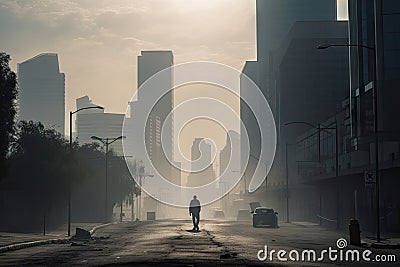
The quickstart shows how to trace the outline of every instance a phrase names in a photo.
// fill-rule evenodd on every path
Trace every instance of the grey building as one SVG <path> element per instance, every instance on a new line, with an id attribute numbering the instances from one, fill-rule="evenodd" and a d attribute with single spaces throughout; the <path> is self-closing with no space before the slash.
<path id="1" fill-rule="evenodd" d="M 240 137 L 241 151 L 245 151 L 247 143 L 244 132 L 247 131 L 248 139 L 251 140 L 249 150 L 250 148 L 249 155 L 260 155 L 260 146 L 261 140 L 259 127 L 255 117 L 248 104 L 247 104 L 241 99 L 240 104 L 240 113 L 241 119 L 243 123 L 240 130 Z M 246 98 L 251 93 L 252 84 L 249 84 L 249 78 L 258 85 L 259 81 L 258 73 L 259 75 L 259 63 L 256 61 L 246 61 L 241 73 L 240 80 L 240 94 L 242 98 Z M 252 176 L 257 165 L 257 160 L 253 157 L 249 157 L 247 167 L 244 171 L 242 182 L 244 187 L 243 190 L 244 193 L 248 191 L 248 186 L 250 182 Z M 240 166 L 246 166 L 246 160 L 242 156 Z M 248 103 L 253 105 L 256 103 Z M 241 128 L 244 127 L 245 129 Z"/>
<path id="2" fill-rule="evenodd" d="M 18 64 L 19 101 L 19 120 L 27 120 L 40 121 L 47 127 L 53 128 L 63 135 L 65 134 L 65 74 L 60 72 L 59 67 L 58 55 L 54 53 L 44 53 L 36 56 L 23 62 Z"/>
<path id="3" fill-rule="evenodd" d="M 351 59 L 351 91 L 353 99 L 350 104 L 352 116 L 352 144 L 355 149 L 369 150 L 369 146 L 374 130 L 374 118 L 372 110 L 373 88 L 376 85 L 378 89 L 378 115 L 379 113 L 378 125 L 379 131 L 384 133 L 380 136 L 387 140 L 396 139 L 400 130 L 400 125 L 397 123 L 393 123 L 393 119 L 400 114 L 400 108 L 397 103 L 400 93 L 397 89 L 400 79 L 400 2 L 393 0 L 385 0 L 377 1 L 367 0 L 365 1 L 349 1 L 349 18 L 350 40 L 351 44 L 358 45 L 358 44 L 376 48 L 377 64 L 377 84 L 373 85 L 374 75 L 374 55 L 373 50 L 358 47 L 354 47 L 350 49 Z"/>
<path id="4" fill-rule="evenodd" d="M 292 210 L 292 216 L 294 220 L 302 220 L 313 217 L 317 219 L 317 212 L 312 210 L 314 199 L 310 198 L 314 189 L 304 185 L 303 181 L 297 175 L 296 158 L 292 156 L 292 150 L 285 145 L 295 143 L 299 135 L 310 129 L 311 125 L 316 125 L 342 110 L 341 102 L 348 97 L 349 80 L 348 61 L 348 52 L 342 49 L 320 50 L 315 49 L 319 44 L 348 43 L 348 26 L 346 21 L 306 21 L 304 22 L 296 22 L 277 50 L 270 54 L 270 73 L 269 88 L 271 93 L 269 99 L 272 104 L 276 122 L 278 137 L 277 151 L 273 169 L 268 178 L 269 200 L 278 210 L 286 211 L 287 175 L 290 175 Z M 306 161 L 320 161 L 319 155 Z M 306 205 L 309 209 L 300 209 Z M 286 125 L 294 122 L 301 122 L 290 125 Z"/>
<path id="5" fill-rule="evenodd" d="M 81 144 L 87 144 L 92 143 L 95 141 L 90 137 L 95 136 L 102 138 L 109 138 L 111 139 L 116 138 L 122 135 L 122 127 L 124 118 L 124 114 L 112 113 L 105 113 L 103 109 L 89 109 L 80 111 L 76 116 L 76 140 Z M 76 108 L 79 109 L 84 107 L 99 106 L 92 103 L 88 96 L 83 96 L 83 97 L 76 99 Z M 109 149 L 112 149 L 117 155 L 122 156 L 123 154 L 122 145 L 121 141 L 116 141 L 110 145 Z"/>
<path id="6" fill-rule="evenodd" d="M 259 87 L 268 101 L 276 120 L 279 120 L 276 114 L 277 108 L 277 95 L 273 88 L 270 87 L 271 82 L 269 78 L 271 74 L 270 67 L 273 62 L 271 62 L 271 54 L 280 47 L 294 25 L 298 21 L 336 21 L 336 0 L 256 0 L 256 7 L 257 61 L 247 61 L 242 71 L 243 74 L 251 78 Z M 261 143 L 259 130 L 253 114 L 245 103 L 241 101 L 240 106 L 241 114 L 241 118 L 246 128 L 249 137 L 252 141 L 250 145 L 250 154 L 254 156 L 249 158 L 249 162 L 244 175 L 244 179 L 250 179 L 253 173 L 258 160 L 260 143 Z M 241 79 L 240 95 L 251 94 L 248 90 L 249 86 Z M 264 193 L 260 192 L 260 201 L 265 199 L 265 185 L 264 188 Z M 275 171 L 274 167 L 270 172 L 273 177 Z M 245 135 L 241 134 L 242 138 Z"/>
<path id="7" fill-rule="evenodd" d="M 354 0 L 349 2 L 349 37 L 351 45 L 362 45 L 375 48 L 376 53 L 374 56 L 374 50 L 358 47 L 350 47 L 350 94 L 347 102 L 348 118 L 345 122 L 348 126 L 348 135 L 343 146 L 343 152 L 339 158 L 339 178 L 336 182 L 338 189 L 338 216 L 346 218 L 357 217 L 363 229 L 373 230 L 375 226 L 375 201 L 374 188 L 365 184 L 365 173 L 375 169 L 375 152 L 373 94 L 375 88 L 377 93 L 379 157 L 380 191 L 380 204 L 381 230 L 385 232 L 398 232 L 400 224 L 400 201 L 398 190 L 400 183 L 398 177 L 400 166 L 400 126 L 397 122 L 400 114 L 400 108 L 398 101 L 400 94 L 398 87 L 400 80 L 400 1 L 392 0 Z M 374 83 L 374 68 L 376 68 L 377 78 Z M 330 184 L 324 184 L 325 190 Z M 346 221 L 341 220 L 343 227 Z M 334 48 L 339 49 L 349 50 L 345 48 Z"/>
<path id="8" fill-rule="evenodd" d="M 146 148 L 152 162 L 160 171 L 164 173 L 166 177 L 171 177 L 171 167 L 166 157 L 166 155 L 173 160 L 173 115 L 171 120 L 167 120 L 167 116 L 172 112 L 174 104 L 173 90 L 163 96 L 155 103 L 150 103 L 153 107 L 147 120 L 145 132 L 146 140 Z M 173 88 L 173 72 L 172 68 L 174 63 L 172 51 L 142 51 L 137 60 L 137 85 L 138 89 L 152 76 L 165 69 L 162 78 L 164 87 Z M 145 90 L 139 90 L 137 102 L 131 102 L 131 118 L 135 118 L 135 112 L 141 112 L 141 104 L 149 102 L 158 97 L 158 91 L 146 87 Z M 161 130 L 165 131 L 166 138 L 169 142 L 161 144 Z"/>
<path id="9" fill-rule="evenodd" d="M 214 171 L 212 161 L 211 163 L 212 149 L 211 151 L 212 146 L 203 138 L 195 138 L 192 145 L 191 150 L 191 159 L 192 161 L 191 172 L 188 177 L 187 185 L 185 186 L 191 187 L 195 187 L 205 185 L 215 180 L 216 176 Z M 209 167 L 202 168 L 207 165 Z"/>
<path id="10" fill-rule="evenodd" d="M 348 219 L 357 218 L 363 231 L 374 231 L 376 222 L 375 189 L 374 185 L 365 183 L 365 175 L 375 169 L 375 153 L 373 91 L 377 88 L 378 98 L 378 127 L 380 190 L 380 208 L 381 228 L 382 232 L 398 232 L 400 223 L 400 199 L 398 194 L 399 182 L 398 175 L 400 168 L 400 155 L 399 151 L 400 137 L 399 126 L 397 122 L 400 112 L 397 100 L 400 96 L 397 87 L 400 75 L 400 33 L 400 2 L 393 0 L 371 0 L 359 1 L 349 1 L 349 34 L 350 44 L 357 46 L 361 45 L 376 49 L 376 56 L 373 49 L 357 47 L 332 47 L 328 50 L 343 50 L 350 53 L 349 84 L 350 89 L 346 99 L 341 103 L 342 109 L 339 113 L 333 113 L 331 118 L 317 122 L 325 127 L 338 127 L 338 144 L 336 152 L 335 145 L 335 135 L 322 131 L 318 133 L 315 129 L 303 134 L 298 137 L 297 158 L 304 162 L 314 160 L 314 163 L 298 163 L 298 173 L 304 182 L 314 184 L 319 190 L 320 198 L 315 200 L 318 205 L 319 213 L 324 218 L 333 219 L 336 226 L 343 228 L 347 227 Z M 376 58 L 377 79 L 374 83 L 374 62 Z M 322 218 L 321 223 L 325 225 L 333 224 Z M 338 152 L 338 169 L 336 170 L 336 154 Z M 318 154 L 321 159 L 315 163 Z M 348 44 L 338 42 L 333 44 Z"/>
<path id="11" fill-rule="evenodd" d="M 256 15 L 257 37 L 257 60 L 259 63 L 259 85 L 266 94 L 267 92 L 269 69 L 269 65 L 270 53 L 278 48 L 283 40 L 289 32 L 293 25 L 297 21 L 336 21 L 336 0 L 256 0 Z"/>
<path id="12" fill-rule="evenodd" d="M 164 88 L 173 88 L 174 83 L 173 68 L 174 63 L 172 51 L 141 51 L 141 53 L 137 58 L 137 84 L 138 92 L 136 101 L 130 102 L 130 120 L 135 120 L 136 114 L 143 114 L 143 106 L 147 105 L 151 105 L 152 109 L 146 120 L 145 131 L 145 146 L 151 162 L 158 172 L 169 181 L 177 185 L 181 185 L 181 172 L 179 163 L 175 163 L 175 168 L 168 159 L 174 160 L 173 149 L 173 122 L 174 90 L 169 91 L 158 100 L 160 88 L 148 87 L 143 86 L 152 76 L 162 71 L 156 86 L 161 86 Z M 144 195 L 142 214 L 140 216 L 144 217 L 145 213 L 151 211 L 157 212 L 161 216 L 167 216 L 166 206 L 162 204 L 158 204 L 154 199 L 146 194 L 142 194 Z M 157 192 L 167 197 L 173 197 L 166 188 L 162 188 L 163 192 Z M 125 129 L 128 136 L 134 137 L 136 129 Z M 166 135 L 165 142 L 162 142 L 162 132 Z M 137 160 L 141 160 L 142 155 L 134 155 Z M 146 167 L 146 171 L 151 172 L 150 168 Z M 144 140 L 134 140 L 134 142 L 140 142 Z M 171 115 L 171 119 L 166 118 Z"/>

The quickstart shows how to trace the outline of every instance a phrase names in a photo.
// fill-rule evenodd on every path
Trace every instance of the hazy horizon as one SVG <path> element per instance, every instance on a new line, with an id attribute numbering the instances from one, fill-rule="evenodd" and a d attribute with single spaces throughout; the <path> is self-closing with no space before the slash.
<path id="1" fill-rule="evenodd" d="M 16 71 L 16 64 L 42 53 L 53 52 L 59 54 L 60 70 L 66 74 L 66 117 L 69 110 L 75 110 L 75 99 L 87 94 L 97 104 L 105 106 L 107 112 L 125 113 L 127 102 L 136 89 L 136 59 L 141 50 L 173 50 L 175 64 L 191 61 L 213 61 L 229 65 L 240 70 L 246 60 L 256 59 L 255 28 L 255 1 L 235 1 L 235 5 L 229 5 L 232 1 L 224 0 L 215 1 L 211 0 L 203 1 L 171 0 L 167 1 L 147 0 L 119 0 L 115 1 L 69 0 L 58 1 L 44 0 L 42 1 L 1 1 L 0 6 L 0 32 L 4 37 L 0 49 L 12 56 L 11 66 Z M 343 4 L 338 7 L 339 18 L 343 12 Z M 66 118 L 65 130 L 69 131 L 68 118 Z M 108 96 L 111 91 L 113 97 Z"/>

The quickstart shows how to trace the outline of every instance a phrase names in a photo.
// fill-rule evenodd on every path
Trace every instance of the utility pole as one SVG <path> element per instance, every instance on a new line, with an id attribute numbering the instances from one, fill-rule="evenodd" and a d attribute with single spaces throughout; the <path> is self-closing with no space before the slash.
<path id="1" fill-rule="evenodd" d="M 102 142 L 105 146 L 105 195 L 104 214 L 104 222 L 107 223 L 108 221 L 108 151 L 109 145 L 113 143 L 118 140 L 125 138 L 125 136 L 120 136 L 116 138 L 114 138 L 110 140 L 109 137 L 103 138 L 102 138 L 95 136 L 91 136 L 91 139 L 96 140 Z"/>
<path id="2" fill-rule="evenodd" d="M 285 146 L 285 153 L 286 177 L 286 222 L 289 223 L 289 176 L 288 159 L 288 143 L 286 143 Z"/>
<path id="3" fill-rule="evenodd" d="M 71 154 L 72 155 L 73 142 L 72 137 L 72 115 L 79 112 L 79 111 L 89 109 L 104 109 L 103 107 L 99 106 L 88 106 L 90 107 L 86 107 L 80 108 L 75 111 L 70 111 L 69 116 L 69 146 Z M 70 236 L 71 232 L 71 195 L 72 193 L 71 182 L 69 182 L 68 187 L 68 197 L 67 204 L 68 202 L 67 213 L 67 235 Z"/>

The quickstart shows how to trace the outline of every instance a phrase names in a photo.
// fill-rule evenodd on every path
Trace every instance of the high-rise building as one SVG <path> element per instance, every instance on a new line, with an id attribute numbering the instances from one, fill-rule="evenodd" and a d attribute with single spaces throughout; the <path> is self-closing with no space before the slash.
<path id="1" fill-rule="evenodd" d="M 253 156 L 246 159 L 242 156 L 240 160 L 240 166 L 246 166 L 246 170 L 239 170 L 244 172 L 242 184 L 245 185 L 249 185 L 252 176 L 257 165 L 257 160 L 254 156 L 260 154 L 261 136 L 257 121 L 249 105 L 247 104 L 254 106 L 254 103 L 245 103 L 243 99 L 241 99 L 240 104 L 240 114 L 242 122 L 240 132 L 240 141 L 241 151 L 245 151 L 247 147 L 247 143 L 249 146 L 249 154 Z M 240 78 L 240 92 L 241 98 L 245 98 L 250 96 L 250 94 L 255 94 L 251 90 L 251 88 L 254 88 L 249 79 L 258 85 L 259 79 L 258 75 L 259 65 L 257 61 L 246 61 L 241 73 Z M 244 133 L 246 130 L 248 138 L 251 142 L 245 140 L 246 136 Z M 248 191 L 248 188 L 244 188 L 243 191 L 244 192 Z M 246 160 L 248 161 L 246 165 Z"/>
<path id="2" fill-rule="evenodd" d="M 398 177 L 400 166 L 400 125 L 397 121 L 400 115 L 400 106 L 398 102 L 400 95 L 398 88 L 400 81 L 400 0 L 370 0 L 356 1 L 348 1 L 349 19 L 349 34 L 350 44 L 355 46 L 350 48 L 350 85 L 349 108 L 350 112 L 349 121 L 351 132 L 345 156 L 349 159 L 344 166 L 349 168 L 348 173 L 352 175 L 347 177 L 346 184 L 350 190 L 357 190 L 357 197 L 349 204 L 357 207 L 360 224 L 364 224 L 370 231 L 375 229 L 375 215 L 376 206 L 371 202 L 367 205 L 367 200 L 374 199 L 374 188 L 365 188 L 364 183 L 364 172 L 374 170 L 375 166 L 375 133 L 374 92 L 377 91 L 377 117 L 379 169 L 381 200 L 380 214 L 383 218 L 381 226 L 382 230 L 388 232 L 396 232 L 400 231 L 399 219 L 400 215 L 399 209 L 392 208 L 400 206 L 400 198 L 398 192 L 400 181 Z"/>
<path id="3" fill-rule="evenodd" d="M 386 232 L 399 232 L 399 211 L 393 208 L 399 206 L 400 202 L 397 188 L 400 186 L 398 176 L 400 165 L 399 147 L 400 141 L 399 126 L 396 122 L 400 112 L 397 100 L 400 96 L 397 87 L 400 75 L 400 44 L 398 40 L 400 29 L 400 2 L 388 0 L 355 0 L 349 2 L 348 41 L 341 38 L 319 42 L 323 45 L 341 45 L 318 51 L 320 57 L 332 57 L 323 59 L 323 63 L 338 67 L 331 70 L 332 74 L 339 75 L 345 68 L 339 66 L 345 64 L 344 56 L 349 55 L 349 85 L 336 85 L 337 91 L 347 95 L 343 102 L 332 96 L 326 100 L 324 105 L 319 108 L 313 108 L 314 114 L 309 114 L 310 122 L 320 126 L 316 128 L 310 127 L 308 132 L 300 133 L 302 129 L 293 125 L 281 135 L 294 136 L 297 130 L 296 146 L 290 146 L 287 156 L 289 180 L 290 210 L 291 218 L 295 219 L 302 207 L 308 207 L 302 216 L 306 215 L 312 221 L 319 214 L 321 225 L 334 225 L 341 228 L 347 227 L 349 218 L 357 218 L 364 231 L 372 231 L 376 229 L 375 183 L 366 183 L 366 174 L 373 172 L 375 166 L 374 91 L 378 96 L 378 130 L 380 193 L 380 216 L 382 220 L 381 229 Z M 307 109 L 316 103 L 312 102 L 294 112 L 279 113 L 281 120 L 301 120 L 296 116 L 305 116 Z M 286 106 L 299 107 L 304 101 L 296 93 L 291 100 L 280 97 L 280 103 Z M 299 190 L 296 183 L 301 182 L 315 188 L 314 193 L 310 190 Z M 285 83 L 276 82 L 277 87 L 282 86 L 293 89 L 285 77 L 276 76 Z M 326 84 L 325 90 L 340 80 L 323 78 Z M 301 90 L 299 79 L 294 79 L 296 90 Z M 307 70 L 310 66 L 314 58 L 307 56 Z M 320 76 L 321 67 L 312 71 L 315 76 Z M 285 55 L 286 61 L 291 58 L 295 62 L 300 62 L 292 56 Z M 308 95 L 314 95 L 315 91 L 311 88 Z M 299 51 L 294 56 L 306 53 Z M 333 92 L 333 88 L 324 92 Z M 353 47 L 346 47 L 349 42 Z M 283 68 L 275 68 L 280 72 Z M 325 117 L 331 113 L 330 119 Z M 284 69 L 290 64 L 286 63 Z"/>
<path id="4" fill-rule="evenodd" d="M 76 114 L 76 140 L 81 144 L 85 144 L 92 143 L 95 141 L 90 137 L 95 136 L 102 138 L 116 138 L 122 135 L 122 129 L 124 114 L 110 113 L 105 113 L 103 109 L 90 109 L 86 110 L 83 110 Z M 84 107 L 97 106 L 90 100 L 88 96 L 83 96 L 83 97 L 76 99 L 76 108 L 79 109 Z M 118 141 L 111 144 L 109 148 L 114 150 L 115 154 L 122 156 L 123 154 L 121 141 Z"/>
<path id="5" fill-rule="evenodd" d="M 170 177 L 171 166 L 168 161 L 167 157 L 173 160 L 173 114 L 171 120 L 167 120 L 168 115 L 172 113 L 174 102 L 173 89 L 163 96 L 155 103 L 150 103 L 154 106 L 147 119 L 145 133 L 145 138 L 146 148 L 149 155 L 150 159 L 156 168 L 167 177 Z M 135 119 L 135 112 L 141 112 L 141 104 L 151 101 L 158 98 L 159 90 L 145 87 L 143 90 L 140 90 L 141 86 L 151 77 L 161 71 L 163 71 L 161 79 L 165 88 L 173 88 L 173 56 L 172 51 L 142 51 L 140 56 L 138 56 L 137 61 L 138 68 L 137 73 L 137 86 L 139 90 L 137 101 L 131 103 L 131 118 Z M 166 135 L 167 142 L 161 144 L 161 136 L 162 130 Z"/>
<path id="6" fill-rule="evenodd" d="M 269 88 L 272 93 L 278 138 L 275 165 L 268 178 L 268 194 L 269 202 L 280 210 L 286 210 L 285 191 L 287 180 L 285 175 L 290 175 L 290 184 L 292 201 L 291 218 L 299 220 L 311 218 L 310 214 L 311 208 L 306 211 L 297 208 L 303 206 L 312 207 L 316 200 L 310 197 L 315 189 L 304 185 L 305 180 L 297 175 L 300 167 L 320 164 L 331 149 L 322 142 L 328 136 L 332 137 L 335 131 L 319 131 L 320 137 L 315 135 L 311 136 L 322 145 L 313 144 L 311 148 L 304 146 L 311 155 L 300 159 L 303 163 L 297 162 L 293 154 L 293 147 L 300 135 L 311 128 L 317 128 L 319 124 L 342 111 L 342 101 L 348 98 L 349 86 L 348 64 L 349 60 L 348 51 L 342 48 L 334 49 L 318 50 L 317 45 L 338 44 L 348 44 L 348 26 L 347 21 L 297 21 L 282 42 L 279 48 L 270 54 L 270 79 Z M 336 167 L 331 160 L 325 164 L 331 169 Z M 343 141 L 338 138 L 338 150 L 342 150 Z M 324 123 L 321 128 L 327 127 Z M 311 129 L 317 133 L 317 129 Z M 292 200 L 296 197 L 296 201 Z"/>
<path id="7" fill-rule="evenodd" d="M 219 163 L 220 167 L 219 172 L 221 178 L 222 175 L 226 170 L 230 162 L 235 168 L 237 168 L 231 171 L 239 172 L 240 162 L 240 158 L 239 151 L 233 151 L 233 147 L 237 148 L 240 147 L 240 137 L 238 133 L 232 130 L 230 130 L 226 135 L 226 142 L 224 147 L 220 152 L 220 159 Z"/>
<path id="8" fill-rule="evenodd" d="M 257 0 L 256 3 L 257 51 L 257 60 L 259 63 L 260 81 L 259 85 L 262 89 L 265 93 L 268 85 L 269 65 L 270 52 L 271 52 L 277 49 L 296 21 L 336 21 L 337 7 L 336 0 Z"/>
<path id="9" fill-rule="evenodd" d="M 144 136 L 144 140 L 138 140 L 135 136 L 136 129 L 131 128 L 124 129 L 128 138 L 134 139 L 127 142 L 127 146 L 134 142 L 145 142 L 145 147 L 152 165 L 161 176 L 170 182 L 180 186 L 181 184 L 181 171 L 170 162 L 174 160 L 173 149 L 173 118 L 174 94 L 172 90 L 162 96 L 159 95 L 163 89 L 173 88 L 174 77 L 173 76 L 173 55 L 172 51 L 141 51 L 141 53 L 137 58 L 137 84 L 138 92 L 136 101 L 130 102 L 130 116 L 129 120 L 135 121 L 138 115 L 143 113 L 147 109 L 143 107 L 150 105 L 152 108 L 146 120 Z M 158 213 L 158 216 L 166 216 L 167 213 L 164 206 L 158 203 L 151 197 L 144 193 L 141 213 L 142 219 L 146 212 L 152 211 Z M 157 195 L 162 195 L 166 199 L 174 197 L 166 188 L 161 188 Z M 153 75 L 162 72 L 157 78 L 157 83 L 150 86 L 145 85 Z M 153 170 L 149 166 L 145 166 L 146 172 L 154 174 Z M 138 161 L 146 155 L 133 155 Z M 129 151 L 139 144 L 134 143 L 132 148 L 126 150 Z M 162 133 L 165 137 L 162 142 Z M 175 163 L 175 166 L 180 166 L 180 164 Z M 154 87 L 160 86 L 160 89 Z"/>
<path id="10" fill-rule="evenodd" d="M 203 138 L 195 138 L 192 145 L 191 150 L 191 159 L 192 161 L 191 172 L 188 177 L 187 186 L 192 187 L 200 186 L 205 185 L 211 182 L 215 179 L 215 173 L 213 169 L 213 165 L 211 161 L 212 153 L 212 146 Z"/>
<path id="11" fill-rule="evenodd" d="M 64 136 L 65 118 L 65 74 L 60 72 L 59 67 L 58 55 L 54 53 L 44 53 L 36 56 L 23 62 L 18 64 L 19 101 L 19 120 L 30 120 L 42 122 L 46 127 L 53 128 Z"/>
<path id="12" fill-rule="evenodd" d="M 351 59 L 351 66 L 350 67 L 352 100 L 351 102 L 352 144 L 355 150 L 369 150 L 369 144 L 373 138 L 374 126 L 373 99 L 373 88 L 377 85 L 378 92 L 378 128 L 381 133 L 380 137 L 389 140 L 396 141 L 394 134 L 400 132 L 400 124 L 392 122 L 400 115 L 400 107 L 397 102 L 400 96 L 400 92 L 397 88 L 400 81 L 400 5 L 400 1 L 392 0 L 384 0 L 378 1 L 367 0 L 363 1 L 349 1 L 349 35 L 351 44 L 356 45 L 362 45 L 376 48 L 376 55 L 377 83 L 378 84 L 374 85 L 374 50 L 360 47 L 352 47 L 350 51 Z"/>
<path id="13" fill-rule="evenodd" d="M 277 115 L 278 93 L 271 88 L 270 75 L 271 75 L 270 66 L 274 63 L 271 58 L 271 54 L 276 50 L 281 48 L 282 43 L 289 33 L 293 26 L 298 21 L 336 21 L 337 8 L 336 7 L 336 0 L 256 0 L 257 61 L 247 61 L 242 71 L 243 74 L 251 78 L 258 86 L 268 101 L 275 118 L 278 128 L 280 119 Z M 247 131 L 248 136 L 252 141 L 250 145 L 250 152 L 251 156 L 244 177 L 248 180 L 252 175 L 258 161 L 259 149 L 261 141 L 258 125 L 253 114 L 247 105 L 241 100 L 241 119 Z M 253 94 L 249 90 L 250 86 L 247 84 L 246 79 L 241 79 L 240 95 Z M 250 103 L 253 108 L 259 108 L 256 103 Z M 241 138 L 246 137 L 242 133 Z"/>

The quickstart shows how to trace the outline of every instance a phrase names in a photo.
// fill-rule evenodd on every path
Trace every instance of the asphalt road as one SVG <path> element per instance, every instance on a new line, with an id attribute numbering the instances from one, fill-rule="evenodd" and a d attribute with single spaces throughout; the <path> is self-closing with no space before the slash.
<path id="1" fill-rule="evenodd" d="M 277 251 L 282 250 L 287 251 L 286 258 L 291 250 L 298 250 L 300 260 L 302 251 L 313 249 L 317 252 L 317 259 L 321 251 L 330 247 L 337 249 L 336 242 L 339 238 L 346 237 L 344 233 L 327 230 L 315 225 L 307 224 L 281 224 L 279 228 L 254 228 L 248 223 L 241 223 L 226 221 L 203 221 L 200 226 L 201 231 L 196 233 L 188 231 L 192 228 L 191 221 L 175 220 L 162 220 L 164 221 L 130 223 L 126 223 L 109 226 L 101 229 L 96 233 L 94 241 L 78 241 L 66 244 L 54 244 L 46 246 L 36 247 L 0 254 L 0 266 L 46 265 L 65 265 L 69 266 L 84 265 L 94 266 L 103 265 L 123 265 L 148 266 L 205 266 L 228 265 L 247 266 L 251 265 L 272 266 L 367 266 L 398 266 L 400 259 L 400 250 L 374 250 L 368 258 L 375 259 L 375 254 L 395 254 L 397 262 L 382 263 L 361 261 L 357 262 L 352 262 L 336 260 L 331 261 L 326 254 L 323 262 L 296 261 L 280 261 L 277 256 Z M 276 250 L 272 260 L 260 261 L 257 256 L 258 251 L 264 249 L 266 244 L 268 248 L 268 255 L 272 250 Z M 362 253 L 366 248 L 356 248 Z M 349 246 L 343 249 L 355 249 L 355 247 Z M 265 254 L 261 253 L 261 257 Z"/>

